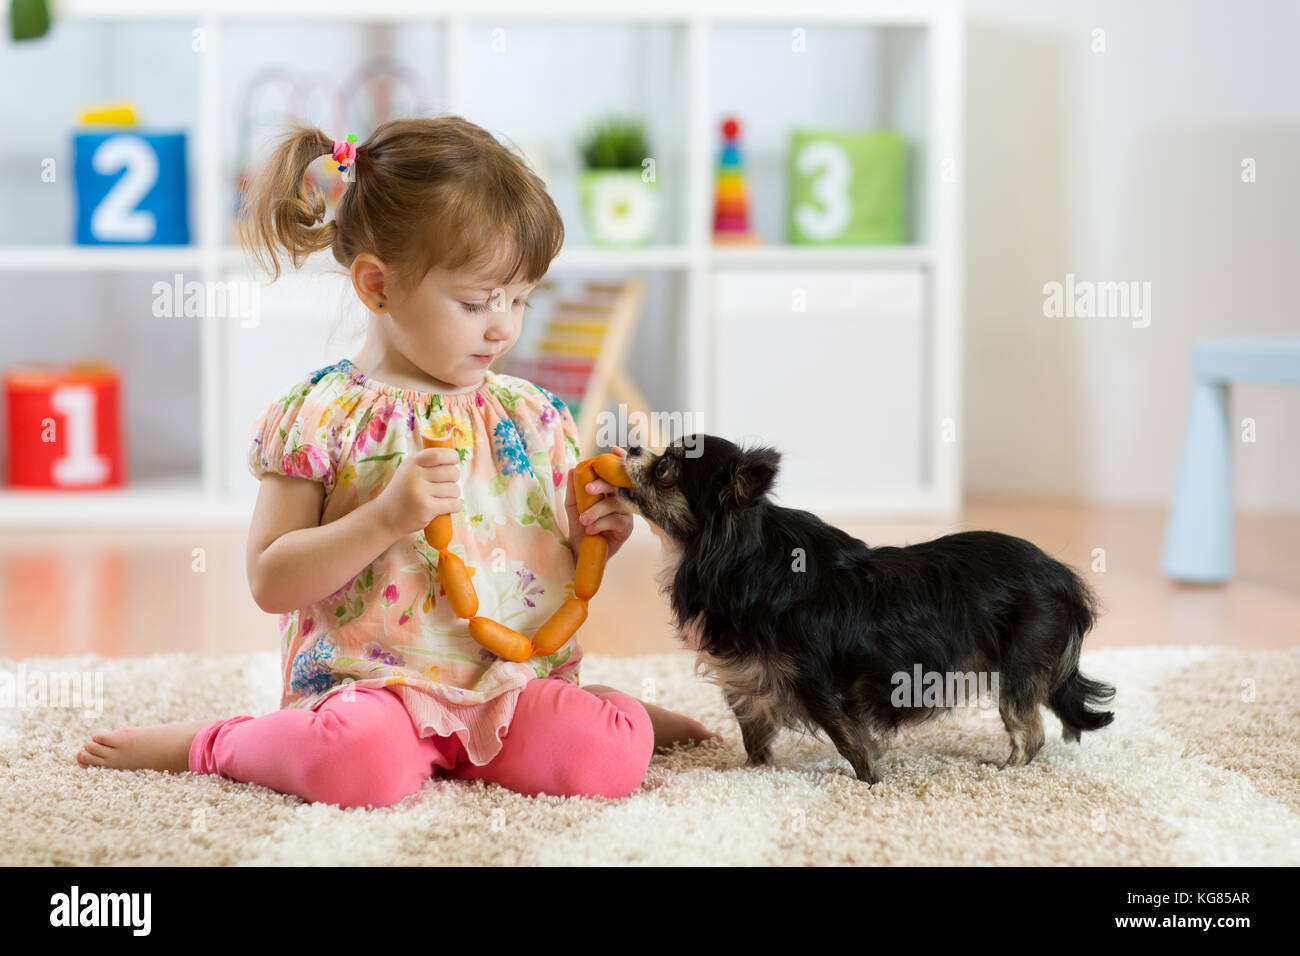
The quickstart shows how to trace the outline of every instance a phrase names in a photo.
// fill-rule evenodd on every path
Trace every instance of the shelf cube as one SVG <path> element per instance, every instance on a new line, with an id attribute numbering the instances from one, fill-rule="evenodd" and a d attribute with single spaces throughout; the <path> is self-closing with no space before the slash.
<path id="1" fill-rule="evenodd" d="M 186 134 L 126 131 L 82 132 L 73 134 L 74 171 L 77 209 L 75 243 L 82 245 L 186 245 L 190 242 L 186 156 Z"/>
<path id="2" fill-rule="evenodd" d="M 898 134 L 890 131 L 861 132 L 822 130 L 794 130 L 791 135 L 789 177 L 788 241 L 793 244 L 837 244 L 902 243 L 907 241 L 905 219 L 908 154 L 907 142 Z"/>
<path id="3" fill-rule="evenodd" d="M 100 363 L 81 363 L 69 367 L 27 366 L 9 370 L 4 377 L 8 449 L 7 486 L 19 488 L 54 490 L 86 490 L 119 487 L 123 484 L 123 440 L 120 425 L 120 380 L 116 370 Z"/>

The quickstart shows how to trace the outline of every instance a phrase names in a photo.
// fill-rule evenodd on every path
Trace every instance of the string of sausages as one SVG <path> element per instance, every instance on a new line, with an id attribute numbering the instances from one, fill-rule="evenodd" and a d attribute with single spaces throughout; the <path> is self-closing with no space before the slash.
<path id="1" fill-rule="evenodd" d="M 434 518 L 425 529 L 426 539 L 439 555 L 437 576 L 457 617 L 469 619 L 469 633 L 479 644 L 497 656 L 510 661 L 521 662 L 533 657 L 552 654 L 566 643 L 586 620 L 589 601 L 599 588 L 608 554 L 608 542 L 603 534 L 585 534 L 580 546 L 574 580 L 574 597 L 567 599 L 537 631 L 531 640 L 510 628 L 489 618 L 478 616 L 478 598 L 463 560 L 447 549 L 452 537 L 451 514 L 443 514 Z M 586 485 L 598 477 L 618 487 L 632 488 L 619 456 L 608 453 L 581 460 L 575 467 L 574 481 L 578 513 L 584 512 L 602 496 L 586 491 Z M 432 440 L 422 435 L 423 447 L 454 448 L 452 436 Z"/>

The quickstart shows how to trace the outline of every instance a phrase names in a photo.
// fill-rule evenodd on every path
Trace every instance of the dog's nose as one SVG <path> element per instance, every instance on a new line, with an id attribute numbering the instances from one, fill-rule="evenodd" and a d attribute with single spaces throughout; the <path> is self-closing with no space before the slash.
<path id="1" fill-rule="evenodd" d="M 641 455 L 642 449 L 638 446 L 629 446 L 627 450 L 628 457 L 636 456 Z"/>

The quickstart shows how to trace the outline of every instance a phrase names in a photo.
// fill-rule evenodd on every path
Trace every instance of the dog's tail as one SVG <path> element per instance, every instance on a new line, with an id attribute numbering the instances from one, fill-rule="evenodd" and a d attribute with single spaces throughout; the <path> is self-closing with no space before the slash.
<path id="1" fill-rule="evenodd" d="M 1097 730 L 1110 724 L 1114 718 L 1113 712 L 1089 710 L 1088 704 L 1105 704 L 1114 699 L 1115 689 L 1112 685 L 1086 678 L 1075 668 L 1063 683 L 1057 687 L 1049 699 L 1050 707 L 1063 724 L 1065 740 L 1079 740 L 1080 731 Z"/>
<path id="2" fill-rule="evenodd" d="M 1114 700 L 1115 688 L 1111 685 L 1086 678 L 1078 670 L 1078 659 L 1084 635 L 1092 627 L 1097 615 L 1097 600 L 1085 581 L 1069 568 L 1068 599 L 1071 609 L 1071 629 L 1065 654 L 1062 655 L 1058 681 L 1049 699 L 1049 706 L 1063 724 L 1065 740 L 1079 741 L 1081 731 L 1099 729 L 1110 724 L 1114 718 L 1113 712 L 1090 710 L 1088 704 L 1105 704 Z"/>

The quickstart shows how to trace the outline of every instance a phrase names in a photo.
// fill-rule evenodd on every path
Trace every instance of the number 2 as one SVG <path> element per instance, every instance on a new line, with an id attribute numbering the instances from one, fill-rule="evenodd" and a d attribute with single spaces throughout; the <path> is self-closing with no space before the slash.
<path id="1" fill-rule="evenodd" d="M 147 241 L 157 232 L 154 213 L 136 209 L 137 205 L 157 182 L 159 167 L 157 155 L 147 143 L 139 137 L 120 135 L 108 138 L 97 147 L 92 158 L 93 171 L 102 175 L 110 175 L 124 169 L 124 173 L 94 210 L 91 217 L 91 230 L 96 239 L 103 241 Z"/>

